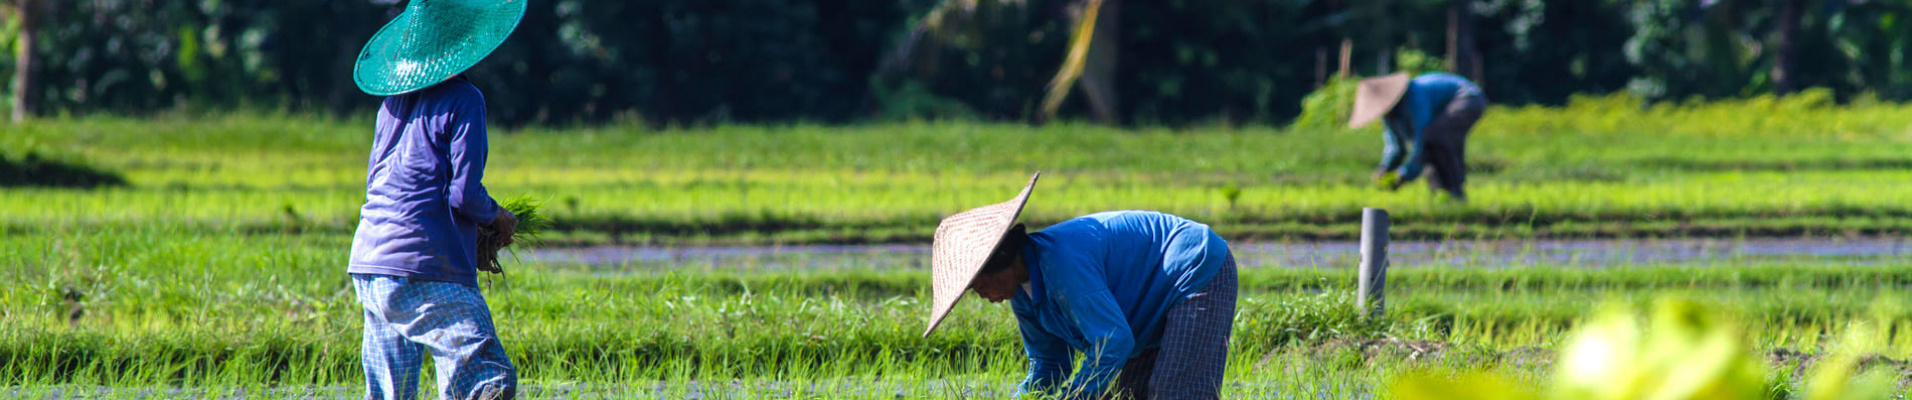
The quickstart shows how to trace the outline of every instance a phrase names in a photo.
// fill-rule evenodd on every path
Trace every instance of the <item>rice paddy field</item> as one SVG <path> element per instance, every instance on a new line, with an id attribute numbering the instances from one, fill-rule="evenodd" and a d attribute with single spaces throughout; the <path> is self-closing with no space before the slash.
<path id="1" fill-rule="evenodd" d="M 1797 391 L 1797 375 L 1857 327 L 1888 327 L 1870 362 L 1904 376 L 1912 349 L 1912 268 L 1902 240 L 1912 223 L 1912 106 L 1860 102 L 1839 106 L 1801 96 L 1645 107 L 1624 98 L 1586 98 L 1564 108 L 1493 108 L 1470 140 L 1470 202 L 1448 202 L 1417 185 L 1387 193 L 1366 183 L 1379 155 L 1380 132 L 1224 126 L 1119 129 L 1070 124 L 1035 127 L 973 122 L 923 122 L 852 126 L 770 126 L 493 128 L 487 183 L 494 196 L 538 195 L 556 224 L 541 247 L 522 250 L 482 286 L 532 398 L 978 398 L 1010 396 L 1023 370 L 1020 342 L 1007 307 L 968 299 L 934 337 L 921 338 L 928 300 L 925 244 L 940 216 L 1012 197 L 1032 171 L 1045 173 L 1024 216 L 1037 227 L 1091 211 L 1152 208 L 1208 222 L 1230 240 L 1244 266 L 1227 393 L 1230 398 L 1376 398 L 1389 376 L 1432 367 L 1486 368 L 1541 382 L 1569 330 L 1600 304 L 1643 305 L 1660 298 L 1682 298 L 1737 321 L 1785 394 Z M 92 117 L 0 127 L 0 183 L 0 354 L 0 396 L 48 398 L 356 398 L 360 312 L 344 269 L 362 191 L 371 121 L 267 113 Z M 1366 321 L 1353 312 L 1354 240 L 1362 207 L 1384 207 L 1394 216 L 1396 252 L 1386 315 Z"/>

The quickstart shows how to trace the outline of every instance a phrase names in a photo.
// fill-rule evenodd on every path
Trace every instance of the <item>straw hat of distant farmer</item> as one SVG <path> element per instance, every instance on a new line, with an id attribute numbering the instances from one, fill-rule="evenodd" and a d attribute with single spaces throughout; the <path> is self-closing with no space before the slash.
<path id="1" fill-rule="evenodd" d="M 932 285 L 933 299 L 929 324 L 923 335 L 927 337 L 942 321 L 971 285 L 988 261 L 996 255 L 998 246 L 1014 225 L 1040 174 L 1036 173 L 1018 195 L 1005 202 L 973 209 L 944 218 L 934 232 L 932 250 Z"/>
<path id="2" fill-rule="evenodd" d="M 1359 84 L 1357 90 L 1357 95 L 1348 128 L 1359 128 L 1367 125 L 1379 119 L 1395 107 L 1408 90 L 1411 80 L 1410 74 L 1405 73 L 1398 73 L 1390 75 L 1362 80 Z"/>
<path id="3" fill-rule="evenodd" d="M 450 79 L 475 65 L 499 46 L 515 28 L 525 13 L 529 0 L 412 0 L 405 10 L 373 36 L 361 52 L 354 67 L 353 76 L 359 88 L 370 95 L 389 96 L 420 90 Z"/>

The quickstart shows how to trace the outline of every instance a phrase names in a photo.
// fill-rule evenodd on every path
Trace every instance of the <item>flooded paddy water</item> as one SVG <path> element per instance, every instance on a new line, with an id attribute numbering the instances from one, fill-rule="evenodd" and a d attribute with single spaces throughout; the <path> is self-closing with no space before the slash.
<path id="1" fill-rule="evenodd" d="M 1912 253 L 1912 240 L 1901 238 L 1791 238 L 1787 239 L 1695 239 L 1475 241 L 1409 241 L 1389 244 L 1390 264 L 1397 267 L 1565 267 L 1598 268 L 1630 266 L 1693 266 L 1738 264 L 1750 261 L 1834 261 L 1846 264 L 1892 261 Z M 929 261 L 928 245 L 804 245 L 798 246 L 714 247 L 595 247 L 539 249 L 520 255 L 524 261 L 577 267 L 607 273 L 670 269 L 743 270 L 924 269 Z M 1359 260 L 1359 242 L 1299 242 L 1295 243 L 1235 243 L 1230 246 L 1242 267 L 1322 268 L 1352 268 Z"/>

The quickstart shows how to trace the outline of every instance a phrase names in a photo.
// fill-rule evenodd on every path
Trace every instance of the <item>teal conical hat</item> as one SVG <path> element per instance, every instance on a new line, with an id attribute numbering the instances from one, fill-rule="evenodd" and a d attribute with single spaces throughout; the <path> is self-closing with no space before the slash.
<path id="1" fill-rule="evenodd" d="M 515 28 L 526 11 L 528 0 L 412 0 L 404 11 L 374 35 L 361 52 L 354 67 L 354 80 L 362 91 L 375 96 L 390 96 L 419 90 L 447 80 L 477 64 L 500 45 Z"/>

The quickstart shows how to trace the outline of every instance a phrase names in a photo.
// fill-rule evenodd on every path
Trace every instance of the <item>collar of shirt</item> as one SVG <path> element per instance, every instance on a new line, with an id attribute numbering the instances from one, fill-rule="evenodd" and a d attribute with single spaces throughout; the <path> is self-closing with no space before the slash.
<path id="1" fill-rule="evenodd" d="M 1023 284 L 1023 293 L 1030 301 L 1031 306 L 1046 302 L 1046 292 L 1043 282 L 1039 260 L 1039 254 L 1036 250 L 1036 246 L 1032 243 L 1025 246 L 1023 258 L 1028 275 L 1028 281 Z"/>

